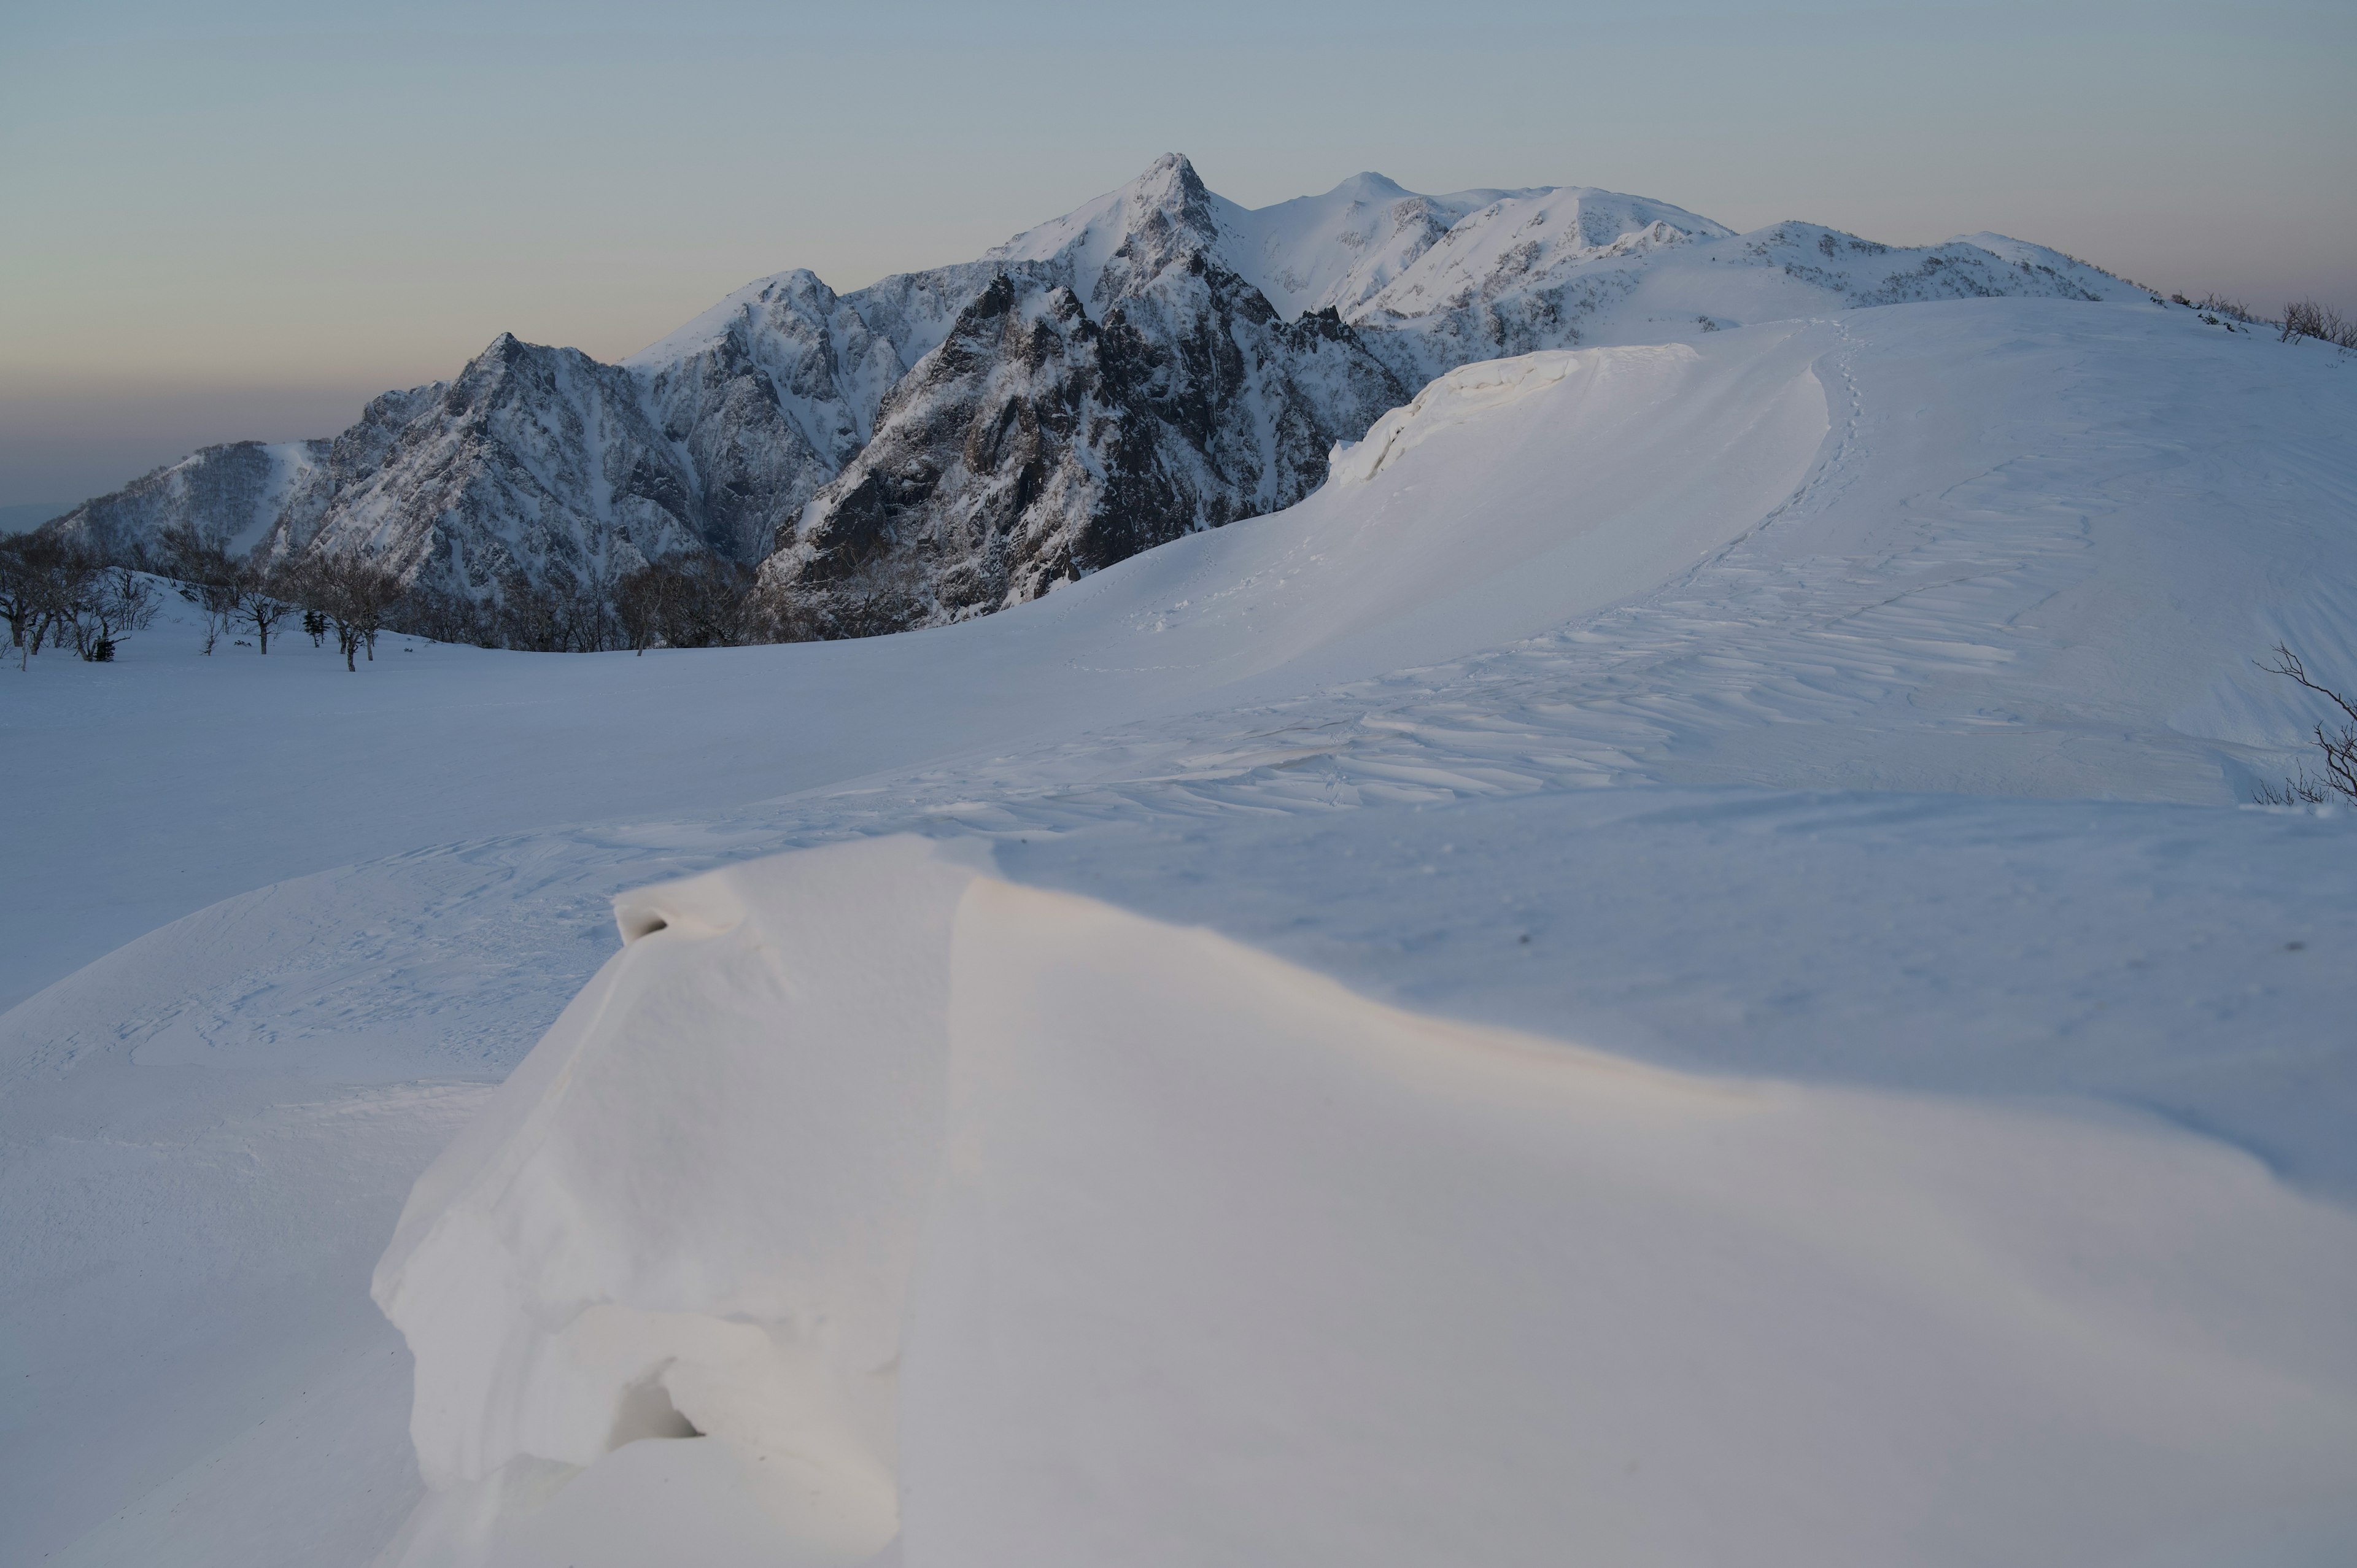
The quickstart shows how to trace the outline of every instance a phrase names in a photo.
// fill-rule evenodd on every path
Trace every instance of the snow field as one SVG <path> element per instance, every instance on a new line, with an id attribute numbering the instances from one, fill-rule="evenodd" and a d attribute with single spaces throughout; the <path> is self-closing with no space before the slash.
<path id="1" fill-rule="evenodd" d="M 1928 1225 L 1963 1227 L 1973 1368 L 2060 1368 L 2107 1429 L 2038 1427 L 2085 1483 L 2068 1498 L 2007 1467 L 2003 1376 L 1897 1414 L 1869 1401 L 1883 1378 L 1811 1384 L 1835 1410 L 1760 1446 L 1795 1466 L 1857 1460 L 1839 1412 L 1994 1455 L 2006 1539 L 1925 1489 L 1881 1492 L 1821 1539 L 1883 1560 L 1943 1560 L 1903 1530 L 2074 1560 L 2301 1562 L 2346 1536 L 2303 1465 L 2344 1458 L 2344 1348 L 2304 1314 L 2357 1179 L 2346 1155 L 2356 949 L 2347 819 L 2233 809 L 2252 779 L 2279 774 L 2308 712 L 2247 660 L 2285 638 L 2316 668 L 2352 668 L 2351 391 L 2335 359 L 2230 337 L 2148 306 L 1992 300 L 1712 333 L 1682 354 L 1582 350 L 1525 394 L 1419 432 L 1362 482 L 1115 567 L 1013 614 L 929 634 L 825 647 L 561 659 L 431 648 L 357 676 L 178 648 L 159 628 L 113 668 L 44 660 L 1 697 L 24 884 L 46 891 L 0 911 L 0 1316 L 27 1376 L 0 1380 L 0 1543 L 33 1562 L 366 1561 L 421 1497 L 402 1434 L 408 1369 L 367 1275 L 409 1182 L 613 951 L 618 891 L 802 845 L 910 832 L 996 844 L 1000 876 L 1097 900 L 1084 919 L 1214 929 L 1413 1013 L 1335 1000 L 1355 1035 L 1501 1028 L 1733 1079 L 1878 1159 L 1871 1132 L 1927 1115 L 1945 1168 L 1871 1165 Z M 879 1514 L 780 1498 L 750 1439 L 632 1442 L 600 1456 L 612 1364 L 651 1341 L 629 1318 L 589 1394 L 564 1313 L 486 1351 L 515 1458 L 436 1494 L 403 1548 L 866 1550 Z M 2106 1282 L 2045 1268 L 2046 1214 L 2006 1187 L 2005 1171 L 2058 1170 L 2039 1127 L 2090 1161 L 2087 1199 L 2207 1193 L 2272 1254 L 2145 1280 L 2187 1311 L 2154 1330 Z M 1259 1039 L 1281 1015 L 1303 1082 L 1374 1094 L 1351 1056 L 1324 1055 L 1318 983 L 1288 970 L 1243 1022 L 1163 1004 L 1211 1085 L 1250 1081 L 1206 1040 Z M 613 1213 L 544 1194 L 551 1225 L 500 1290 L 543 1291 L 548 1257 L 622 1259 L 576 1305 L 630 1292 L 643 1259 Z M 880 1448 L 834 1362 L 785 1358 L 795 1438 L 847 1475 Z M 928 1431 L 954 1442 L 967 1406 L 918 1403 L 918 1317 L 894 1407 L 906 1546 L 928 1561 L 921 1482 Z M 1843 1365 L 1926 1343 L 1927 1290 L 1902 1270 Z M 1183 1258 L 1265 1260 L 1299 1233 L 1243 1230 L 1195 1251 L 1102 1248 L 1114 1283 Z M 1051 1421 L 1102 1434 L 1125 1407 L 1054 1368 L 1022 1383 Z M 2187 1436 L 2167 1408 L 2211 1351 L 2266 1338 L 2203 1386 L 2224 1415 L 2270 1419 Z M 1728 1342 L 1801 1356 L 1825 1272 Z M 1375 1383 L 1452 1411 L 1417 1366 L 1479 1386 L 1444 1334 Z M 1028 1066 L 980 1108 L 991 1139 L 1023 1143 L 1042 1116 Z M 1730 1182 L 1764 1209 L 1679 1208 L 1672 1218 L 1765 1227 L 1808 1172 Z M 1431 1107 L 1430 1166 L 1498 1141 L 1483 1112 Z M 1131 1433 L 1214 1491 L 1232 1477 L 1180 1441 L 1224 1414 Z M 1427 1463 L 1434 1490 L 1475 1483 L 1367 1416 L 1370 1464 Z M 2266 1473 L 2171 1468 L 2212 1435 L 2283 1455 Z M 1092 1127 L 1155 1147 L 1117 1079 L 1088 1090 Z M 1329 1301 L 1318 1280 L 1255 1275 L 1238 1315 Z M 1725 1380 L 1679 1382 L 1658 1413 L 1705 1411 L 1748 1432 Z M 1113 1026 L 1076 1000 L 1067 1032 L 1024 1035 L 1058 1065 Z M 748 1157 L 789 1157 L 680 1133 L 716 1192 Z M 937 1517 L 976 1530 L 1014 1529 L 1046 1492 Z M 2101 1324 L 2120 1359 L 2075 1362 L 2045 1328 Z M 1545 1260 L 1429 1254 L 1569 1292 Z M 1109 937 L 1099 960 L 1146 992 L 1169 977 Z M 1313 1462 L 1292 1422 L 1254 1427 L 1272 1464 Z M 723 1076 L 727 1128 L 784 1103 Z M 1569 1219 L 1511 1184 L 1518 1237 Z M 1362 1413 L 1329 1381 L 1251 1385 Z M 1387 1319 L 1327 1313 L 1334 1355 Z M 534 1377 L 565 1417 L 518 1437 Z M 2250 1391 L 2293 1367 L 2321 1404 Z M 1173 1117 L 1169 1147 L 1243 1130 Z M 1707 1558 L 1711 1518 L 1656 1552 Z M 1027 949 L 996 1009 L 1057 955 Z M 1124 1493 L 1102 1518 L 1118 1523 L 1170 1504 Z M 656 1082 L 637 1108 L 657 1128 L 679 1122 Z M 1856 1467 L 1792 1494 L 1849 1498 Z M 1026 1209 L 1047 1247 L 1075 1219 Z"/>

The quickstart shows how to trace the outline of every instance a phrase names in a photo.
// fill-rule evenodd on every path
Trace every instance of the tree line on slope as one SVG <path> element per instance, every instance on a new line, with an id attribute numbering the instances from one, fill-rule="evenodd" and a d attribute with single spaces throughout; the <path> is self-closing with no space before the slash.
<path id="1" fill-rule="evenodd" d="M 904 630 L 928 608 L 916 563 L 879 558 L 814 586 L 763 587 L 751 567 L 714 556 L 671 558 L 619 573 L 580 573 L 554 562 L 537 584 L 519 571 L 500 579 L 489 598 L 472 599 L 417 585 L 402 592 L 388 613 L 393 628 L 438 640 L 523 651 L 587 652 L 708 648 L 868 638 Z M 331 573 L 349 572 L 349 564 L 339 559 L 327 564 Z"/>
<path id="2" fill-rule="evenodd" d="M 235 555 L 194 527 L 173 526 L 117 559 L 59 535 L 38 532 L 0 540 L 0 603 L 21 668 L 45 647 L 71 647 L 84 660 L 111 660 L 121 638 L 151 625 L 162 598 L 151 577 L 166 578 L 201 618 L 201 653 L 211 655 L 226 633 L 247 633 L 264 656 L 282 625 L 296 618 L 318 646 L 331 634 L 349 671 L 356 672 L 385 631 L 489 649 L 555 652 L 636 651 L 862 638 L 899 630 L 920 610 L 920 585 L 909 565 L 877 561 L 832 579 L 821 592 L 758 592 L 752 569 L 715 557 L 662 561 L 621 573 L 585 574 L 554 564 L 541 583 L 511 572 L 481 601 L 416 585 L 356 553 L 306 556 L 274 564 Z"/>

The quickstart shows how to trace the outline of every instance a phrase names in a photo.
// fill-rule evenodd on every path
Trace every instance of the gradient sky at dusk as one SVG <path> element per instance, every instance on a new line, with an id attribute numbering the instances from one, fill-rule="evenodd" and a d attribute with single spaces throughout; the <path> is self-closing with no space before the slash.
<path id="1" fill-rule="evenodd" d="M 1828 4 L 1236 3 L 781 5 L 694 0 L 672 5 L 0 0 L 0 505 L 80 499 L 211 440 L 333 434 L 372 392 L 450 375 L 501 329 L 613 359 L 645 345 L 753 276 L 803 264 L 845 289 L 888 273 L 959 260 L 1127 179 L 1163 150 L 1186 151 L 1212 188 L 1252 206 L 1316 190 L 1372 167 L 1419 190 L 1577 182 L 1659 197 L 1742 229 L 1800 218 L 1901 243 L 1991 229 L 2054 245 L 2163 289 L 2231 292 L 2270 312 L 2292 295 L 2357 304 L 2357 5 Z"/>

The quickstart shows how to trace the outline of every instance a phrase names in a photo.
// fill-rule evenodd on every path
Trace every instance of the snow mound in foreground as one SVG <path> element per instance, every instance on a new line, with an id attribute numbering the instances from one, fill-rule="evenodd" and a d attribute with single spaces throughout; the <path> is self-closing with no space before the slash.
<path id="1" fill-rule="evenodd" d="M 2357 1530 L 2357 1369 L 2344 1319 L 2357 1285 L 2357 1219 L 2299 1197 L 2225 1145 L 2116 1116 L 1676 1074 L 1536 1038 L 1402 1014 L 1209 932 L 1162 926 L 1078 896 L 1012 886 L 938 846 L 888 838 L 748 864 L 620 899 L 626 941 L 469 1130 L 418 1184 L 375 1285 L 418 1360 L 414 1435 L 431 1492 L 393 1557 L 405 1563 L 1464 1562 L 1560 1561 L 1846 1564 L 2292 1559 Z"/>

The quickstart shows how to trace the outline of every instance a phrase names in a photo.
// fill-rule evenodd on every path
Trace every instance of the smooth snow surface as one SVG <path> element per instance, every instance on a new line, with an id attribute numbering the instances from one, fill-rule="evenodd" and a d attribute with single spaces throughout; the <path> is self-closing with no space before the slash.
<path id="1" fill-rule="evenodd" d="M 1342 454 L 1334 482 L 1289 511 L 1179 541 L 985 621 L 863 643 L 593 658 L 384 642 L 358 676 L 300 639 L 199 658 L 184 618 L 133 638 L 120 663 L 2 671 L 15 886 L 0 931 L 0 1560 L 93 1564 L 619 1562 L 1403 1561 L 2321 1563 L 2350 1548 L 2357 921 L 2351 819 L 2241 804 L 2291 765 L 2316 709 L 2250 662 L 2284 639 L 2321 671 L 2357 671 L 2357 362 L 2136 303 L 1995 299 L 1910 304 L 1466 367 Z"/>
<path id="2" fill-rule="evenodd" d="M 1160 926 L 1071 895 L 1019 888 L 893 839 L 791 855 L 625 897 L 618 913 L 633 943 L 607 967 L 414 1195 L 376 1288 L 419 1357 L 415 1440 L 436 1498 L 402 1562 L 624 1563 L 646 1555 L 482 1508 L 569 1465 L 576 1486 L 670 1518 L 670 1473 L 632 1451 L 694 1434 L 761 1476 L 783 1561 L 858 1563 L 904 1532 L 904 1563 L 1550 1562 L 1572 1541 L 1617 1561 L 1827 1564 L 2140 1557 L 2201 1543 L 2319 1551 L 2357 1532 L 2357 1357 L 2344 1307 L 2357 1286 L 2357 1217 L 2291 1193 L 2244 1155 L 2157 1126 L 1672 1073 L 1534 1038 L 1414 1017 L 1210 933 Z"/>

